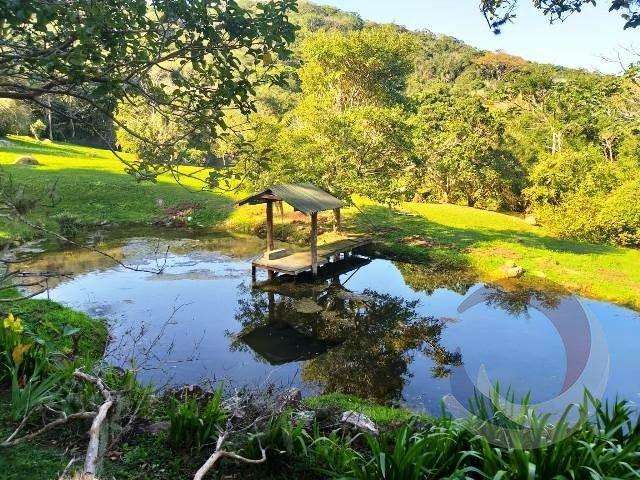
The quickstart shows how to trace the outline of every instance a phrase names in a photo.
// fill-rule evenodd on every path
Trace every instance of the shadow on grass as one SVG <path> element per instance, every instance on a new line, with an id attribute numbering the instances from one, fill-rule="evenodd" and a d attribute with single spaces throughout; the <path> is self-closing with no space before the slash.
<path id="1" fill-rule="evenodd" d="M 501 241 L 518 243 L 526 247 L 558 252 L 568 252 L 578 254 L 615 253 L 619 250 L 615 246 L 583 243 L 551 237 L 533 232 L 493 229 L 489 226 L 485 229 L 452 227 L 431 221 L 424 217 L 399 213 L 382 206 L 371 205 L 361 207 L 362 213 L 358 213 L 353 220 L 355 228 L 366 230 L 383 237 L 388 241 L 401 243 L 404 238 L 411 235 L 425 235 L 440 243 L 462 250 L 475 247 L 481 244 Z"/>

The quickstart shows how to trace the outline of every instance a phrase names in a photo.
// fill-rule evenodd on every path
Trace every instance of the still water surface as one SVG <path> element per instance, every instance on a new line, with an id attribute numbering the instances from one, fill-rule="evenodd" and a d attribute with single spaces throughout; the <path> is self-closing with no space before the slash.
<path id="1" fill-rule="evenodd" d="M 129 264 L 151 269 L 166 265 L 163 274 L 127 270 L 96 254 L 74 251 L 43 254 L 37 261 L 39 268 L 56 268 L 75 273 L 72 279 L 56 284 L 49 293 L 51 299 L 109 321 L 112 335 L 107 360 L 116 365 L 136 364 L 141 379 L 159 386 L 225 381 L 232 386 L 277 384 L 298 386 L 308 393 L 342 392 L 410 406 L 438 414 L 442 397 L 450 393 L 458 374 L 476 380 L 483 366 L 489 380 L 510 387 L 519 395 L 531 391 L 534 402 L 542 402 L 561 393 L 569 365 L 565 337 L 576 338 L 581 332 L 559 333 L 559 328 L 535 305 L 545 304 L 547 313 L 569 299 L 556 292 L 511 290 L 457 279 L 435 277 L 420 267 L 378 259 L 369 261 L 354 259 L 351 271 L 334 271 L 315 284 L 284 282 L 262 288 L 251 288 L 250 260 L 259 254 L 264 242 L 255 238 L 209 237 L 205 239 L 162 240 L 150 238 L 131 238 L 112 246 L 108 252 Z M 605 302 L 579 299 L 579 304 L 602 332 L 591 333 L 605 346 L 610 363 L 607 374 L 597 373 L 605 382 L 604 397 L 620 396 L 636 403 L 640 392 L 640 314 Z M 460 308 L 463 301 L 482 289 L 484 299 L 465 310 Z"/>

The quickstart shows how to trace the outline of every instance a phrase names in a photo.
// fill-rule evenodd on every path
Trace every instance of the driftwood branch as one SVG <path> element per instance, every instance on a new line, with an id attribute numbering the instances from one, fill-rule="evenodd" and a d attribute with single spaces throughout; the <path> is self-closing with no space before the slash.
<path id="1" fill-rule="evenodd" d="M 79 412 L 61 417 L 47 424 L 38 430 L 20 437 L 15 438 L 17 434 L 22 428 L 26 422 L 27 417 L 25 417 L 13 434 L 0 444 L 0 447 L 10 447 L 31 440 L 44 433 L 59 426 L 63 425 L 75 420 L 84 420 L 93 418 L 98 414 L 95 412 Z"/>
<path id="2" fill-rule="evenodd" d="M 109 412 L 115 401 L 110 391 L 101 379 L 84 373 L 78 370 L 73 373 L 76 378 L 96 385 L 100 391 L 105 401 L 99 408 L 96 416 L 94 418 L 89 433 L 90 438 L 85 459 L 84 474 L 86 475 L 95 476 L 97 470 L 99 457 L 100 437 L 101 428 Z"/>
<path id="3" fill-rule="evenodd" d="M 87 419 L 93 419 L 91 427 L 89 431 L 89 440 L 82 477 L 86 479 L 95 478 L 96 473 L 100 456 L 100 436 L 103 425 L 111 408 L 115 404 L 115 399 L 112 393 L 100 378 L 85 373 L 77 369 L 74 373 L 75 378 L 84 382 L 91 383 L 97 387 L 104 399 L 97 412 L 80 412 L 68 415 L 63 413 L 63 416 L 47 424 L 38 430 L 21 437 L 16 438 L 18 434 L 25 425 L 28 419 L 28 415 L 24 418 L 13 433 L 4 441 L 0 443 L 0 447 L 10 447 L 35 438 L 43 433 L 74 420 Z M 66 470 L 70 467 L 72 462 L 71 461 Z"/>
<path id="4" fill-rule="evenodd" d="M 220 435 L 216 443 L 216 447 L 214 452 L 200 468 L 194 476 L 194 480 L 202 480 L 205 476 L 216 464 L 221 458 L 228 458 L 245 463 L 252 464 L 260 464 L 266 462 L 266 450 L 260 446 L 261 454 L 261 458 L 257 459 L 248 459 L 233 452 L 222 450 L 223 445 L 230 435 L 230 431 L 228 430 Z"/>

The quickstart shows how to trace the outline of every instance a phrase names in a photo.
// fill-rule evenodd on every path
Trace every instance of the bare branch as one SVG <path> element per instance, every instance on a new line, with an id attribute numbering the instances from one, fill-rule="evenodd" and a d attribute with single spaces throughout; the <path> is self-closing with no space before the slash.
<path id="1" fill-rule="evenodd" d="M 222 450 L 223 445 L 231 433 L 228 426 L 227 431 L 221 433 L 216 443 L 216 447 L 214 452 L 200 468 L 194 476 L 194 480 L 202 480 L 205 476 L 216 464 L 221 458 L 228 458 L 248 464 L 260 464 L 266 462 L 266 450 L 260 446 L 261 454 L 261 458 L 257 459 L 249 459 L 233 452 Z"/>
<path id="2" fill-rule="evenodd" d="M 112 394 L 101 379 L 84 373 L 77 369 L 74 373 L 75 377 L 86 382 L 92 383 L 97 386 L 105 400 L 103 404 L 99 407 L 98 412 L 93 421 L 89 433 L 90 438 L 85 459 L 84 474 L 95 476 L 97 469 L 99 457 L 100 435 L 102 425 L 115 401 Z"/>
<path id="3" fill-rule="evenodd" d="M 22 428 L 26 422 L 27 417 L 25 417 L 19 426 L 14 432 L 13 434 L 0 444 L 0 447 L 11 447 L 33 439 L 44 433 L 57 427 L 68 423 L 75 420 L 85 420 L 94 418 L 97 414 L 96 412 L 90 411 L 88 412 L 81 412 L 63 416 L 47 424 L 38 430 L 21 437 L 15 438 L 15 436 Z"/>

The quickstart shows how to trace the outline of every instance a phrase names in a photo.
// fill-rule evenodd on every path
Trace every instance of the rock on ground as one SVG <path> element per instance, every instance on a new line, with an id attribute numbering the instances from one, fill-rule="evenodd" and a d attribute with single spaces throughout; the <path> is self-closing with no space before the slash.
<path id="1" fill-rule="evenodd" d="M 378 435 L 379 431 L 377 427 L 374 422 L 365 415 L 354 411 L 347 411 L 342 414 L 341 422 L 352 427 L 374 435 Z"/>
<path id="2" fill-rule="evenodd" d="M 526 271 L 524 268 L 514 263 L 507 263 L 503 268 L 503 272 L 507 278 L 518 278 L 524 275 Z"/>

